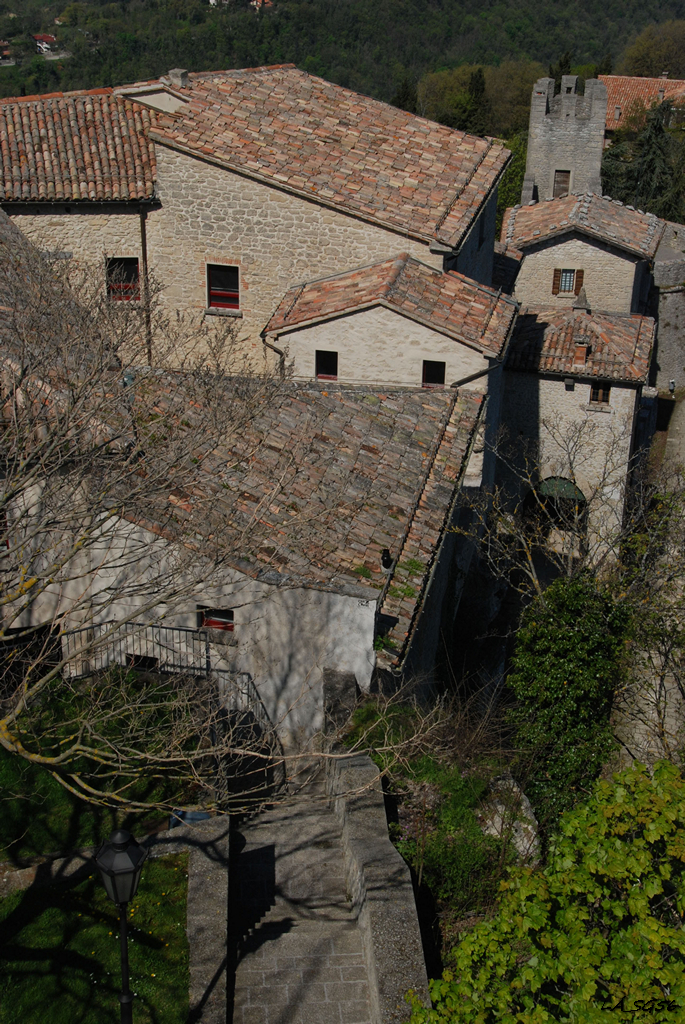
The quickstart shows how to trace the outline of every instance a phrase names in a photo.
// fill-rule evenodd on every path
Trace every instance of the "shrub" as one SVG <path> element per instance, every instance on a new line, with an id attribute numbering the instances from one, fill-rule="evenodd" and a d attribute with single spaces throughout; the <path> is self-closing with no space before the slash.
<path id="1" fill-rule="evenodd" d="M 625 650 L 631 623 L 630 612 L 589 574 L 574 578 L 559 579 L 526 611 L 518 634 L 508 686 L 517 700 L 508 717 L 516 727 L 518 740 L 532 767 L 524 785 L 540 820 L 549 820 L 571 807 L 593 783 L 615 745 L 609 722 L 614 694 L 624 675 Z"/>
<path id="2" fill-rule="evenodd" d="M 564 815 L 545 870 L 519 869 L 502 885 L 502 898 L 497 917 L 470 932 L 454 953 L 454 969 L 430 984 L 434 1009 L 426 1010 L 414 999 L 411 1024 L 545 1024 L 562 1021 L 572 1024 L 616 1024 L 638 1021 L 642 1024 L 668 1024 L 685 1018 L 685 933 L 682 925 L 685 908 L 685 782 L 675 765 L 659 761 L 652 776 L 638 763 L 609 782 L 599 781 L 589 801 Z"/>

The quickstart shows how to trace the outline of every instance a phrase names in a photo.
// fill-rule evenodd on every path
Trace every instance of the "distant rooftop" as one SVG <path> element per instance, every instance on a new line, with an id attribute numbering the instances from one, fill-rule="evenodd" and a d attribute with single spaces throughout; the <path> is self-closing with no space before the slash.
<path id="1" fill-rule="evenodd" d="M 653 258 L 664 230 L 664 222 L 651 213 L 644 213 L 611 198 L 588 193 L 581 195 L 571 194 L 563 197 L 511 208 L 506 211 L 502 222 L 501 242 L 509 248 L 526 249 L 545 240 L 577 231 L 626 250 L 642 258 Z"/>
<path id="2" fill-rule="evenodd" d="M 526 308 L 519 315 L 507 356 L 507 369 L 511 370 L 581 376 L 620 382 L 641 383 L 646 382 L 655 334 L 655 320 L 639 315 L 621 315 L 590 313 L 580 309 L 555 310 Z M 587 350 L 582 365 L 576 362 L 577 348 L 585 346 Z"/>
<path id="3" fill-rule="evenodd" d="M 600 75 L 599 80 L 607 87 L 607 115 L 606 126 L 607 130 L 615 130 L 623 126 L 627 116 L 640 106 L 647 108 L 666 99 L 676 102 L 685 100 L 685 81 L 665 78 L 647 78 L 627 76 Z"/>
<path id="4" fill-rule="evenodd" d="M 510 153 L 501 143 L 457 131 L 337 86 L 286 64 L 269 67 L 194 74 L 177 69 L 166 78 L 119 88 L 15 98 L 0 103 L 0 174 L 4 201 L 144 199 L 154 196 L 155 164 L 152 141 L 172 147 L 272 185 L 331 206 L 404 235 L 450 248 L 459 244 L 508 162 Z"/>
<path id="5" fill-rule="evenodd" d="M 455 272 L 443 273 L 402 252 L 395 258 L 296 286 L 287 292 L 265 329 L 266 334 L 277 335 L 296 326 L 317 322 L 342 313 L 380 305 L 427 325 L 437 331 L 487 353 L 499 355 L 503 348 L 516 312 L 514 301 Z"/>

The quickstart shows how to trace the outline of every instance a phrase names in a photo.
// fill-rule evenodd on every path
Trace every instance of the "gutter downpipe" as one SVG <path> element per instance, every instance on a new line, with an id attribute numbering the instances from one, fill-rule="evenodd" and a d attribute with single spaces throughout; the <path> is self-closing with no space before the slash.
<path id="1" fill-rule="evenodd" d="M 285 376 L 285 354 L 283 350 L 266 340 L 266 338 L 262 331 L 262 341 L 264 346 L 278 355 L 279 359 L 279 373 L 283 379 Z"/>

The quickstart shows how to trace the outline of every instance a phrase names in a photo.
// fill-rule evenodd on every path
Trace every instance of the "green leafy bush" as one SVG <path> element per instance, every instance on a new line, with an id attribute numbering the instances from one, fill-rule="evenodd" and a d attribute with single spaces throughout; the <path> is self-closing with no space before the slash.
<path id="1" fill-rule="evenodd" d="M 651 776 L 640 764 L 616 776 L 612 782 L 599 781 L 590 800 L 564 815 L 545 870 L 519 869 L 503 884 L 500 911 L 492 921 L 477 926 L 456 949 L 453 969 L 431 984 L 433 1010 L 424 1009 L 414 1000 L 411 1024 L 549 1024 L 562 1021 L 566 1024 L 672 1024 L 685 1018 L 685 782 L 675 765 L 660 761 Z"/>
<path id="2" fill-rule="evenodd" d="M 609 720 L 615 691 L 623 679 L 626 644 L 631 629 L 631 612 L 590 574 L 557 580 L 525 613 L 518 635 L 508 685 L 517 702 L 508 715 L 531 769 L 524 786 L 540 820 L 549 821 L 571 807 L 592 784 L 615 746 Z"/>

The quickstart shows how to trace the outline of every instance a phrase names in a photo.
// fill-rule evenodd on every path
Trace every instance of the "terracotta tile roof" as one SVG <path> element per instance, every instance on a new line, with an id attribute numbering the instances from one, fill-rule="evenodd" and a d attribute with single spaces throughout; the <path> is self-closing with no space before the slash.
<path id="1" fill-rule="evenodd" d="M 147 109 L 113 93 L 109 88 L 92 91 L 3 100 L 0 105 L 0 200 L 5 201 L 124 201 L 149 199 L 154 196 L 156 168 L 154 149 L 148 135 L 152 116 Z"/>
<path id="2" fill-rule="evenodd" d="M 275 336 L 295 326 L 327 319 L 341 313 L 377 305 L 383 305 L 473 347 L 497 355 L 502 351 L 516 313 L 516 305 L 514 301 L 455 272 L 441 272 L 404 253 L 392 259 L 296 286 L 287 292 L 265 329 L 265 333 Z"/>
<path id="3" fill-rule="evenodd" d="M 635 383 L 646 382 L 655 335 L 655 320 L 639 315 L 616 315 L 589 313 L 583 310 L 551 310 L 527 308 L 520 312 L 509 349 L 506 366 L 508 370 L 571 375 Z M 577 346 L 587 348 L 585 364 L 575 362 Z"/>
<path id="4" fill-rule="evenodd" d="M 677 102 L 685 100 L 685 81 L 656 78 L 648 78 L 624 76 L 602 76 L 598 78 L 607 87 L 607 109 L 606 130 L 615 130 L 624 124 L 626 116 L 639 107 L 649 108 L 652 104 L 667 99 Z M 615 116 L 619 107 L 619 117 Z"/>
<path id="5" fill-rule="evenodd" d="M 188 108 L 174 114 L 156 113 L 152 138 L 237 171 L 338 208 L 412 237 L 453 247 L 458 244 L 507 163 L 510 153 L 500 143 L 456 131 L 332 84 L 287 65 L 190 75 L 188 87 L 175 92 L 189 99 Z"/>
<path id="6" fill-rule="evenodd" d="M 524 206 L 516 206 L 507 210 L 502 223 L 501 240 L 508 248 L 525 249 L 547 239 L 561 236 L 577 231 L 606 242 L 644 258 L 651 259 L 655 253 L 664 230 L 664 222 L 652 214 L 639 211 L 618 201 L 589 193 L 582 195 L 571 195 Z"/>
<path id="7" fill-rule="evenodd" d="M 251 422 L 248 428 L 206 462 L 209 478 L 217 490 L 217 506 L 210 528 L 226 546 L 230 563 L 240 571 L 274 585 L 305 586 L 336 592 L 351 592 L 374 601 L 381 599 L 381 611 L 397 620 L 390 630 L 390 661 L 402 658 L 419 610 L 432 567 L 484 403 L 483 395 L 461 390 L 343 388 L 289 384 L 281 401 L 275 402 Z M 381 554 L 386 547 L 397 564 L 390 574 L 382 569 Z M 182 517 L 182 506 L 174 506 L 173 514 Z"/>

